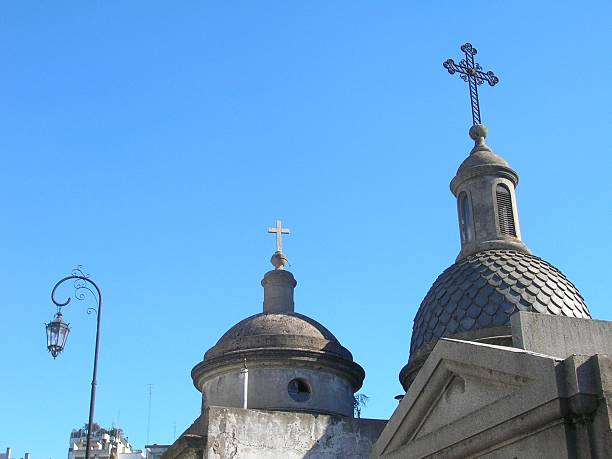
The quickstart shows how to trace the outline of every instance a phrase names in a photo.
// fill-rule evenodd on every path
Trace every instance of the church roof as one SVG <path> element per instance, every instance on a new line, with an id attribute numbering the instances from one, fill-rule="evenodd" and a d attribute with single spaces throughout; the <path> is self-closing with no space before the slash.
<path id="1" fill-rule="evenodd" d="M 334 354 L 348 360 L 352 360 L 352 354 L 341 345 L 334 335 L 322 325 L 316 321 L 302 314 L 292 312 L 279 314 L 261 313 L 249 317 L 241 321 L 229 329 L 219 340 L 216 345 L 206 353 L 205 360 L 224 354 L 236 352 L 240 353 L 248 350 L 277 348 L 287 349 L 304 350 Z"/>
<path id="2" fill-rule="evenodd" d="M 576 287 L 555 267 L 534 255 L 514 250 L 484 250 L 460 260 L 444 271 L 436 280 L 422 302 L 415 318 L 411 342 L 411 358 L 422 346 L 441 337 L 490 327 L 510 325 L 510 316 L 518 310 L 581 318 L 591 318 L 588 308 Z"/>

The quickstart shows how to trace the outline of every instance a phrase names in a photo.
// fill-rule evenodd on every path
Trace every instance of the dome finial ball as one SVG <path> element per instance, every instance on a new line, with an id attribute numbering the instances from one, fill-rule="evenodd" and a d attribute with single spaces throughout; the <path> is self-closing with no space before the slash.
<path id="1" fill-rule="evenodd" d="M 280 251 L 276 251 L 272 256 L 270 261 L 276 270 L 283 270 L 286 265 L 288 264 L 288 260 L 285 255 L 281 252 Z"/>
<path id="2" fill-rule="evenodd" d="M 487 137 L 488 132 L 488 128 L 485 125 L 481 124 L 475 124 L 470 127 L 469 134 L 470 138 L 476 141 L 481 138 L 483 139 Z"/>

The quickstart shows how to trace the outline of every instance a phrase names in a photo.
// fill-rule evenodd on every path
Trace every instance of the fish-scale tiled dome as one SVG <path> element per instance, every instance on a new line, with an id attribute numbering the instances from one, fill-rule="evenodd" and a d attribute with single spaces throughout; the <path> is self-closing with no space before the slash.
<path id="1" fill-rule="evenodd" d="M 591 318 L 586 304 L 575 286 L 557 269 L 545 261 L 533 255 L 513 250 L 484 250 L 476 253 L 457 262 L 443 272 L 437 279 L 422 302 L 414 321 L 410 352 L 412 357 L 422 346 L 441 337 L 484 328 L 509 325 L 511 315 L 518 310 L 551 314 L 579 318 Z"/>

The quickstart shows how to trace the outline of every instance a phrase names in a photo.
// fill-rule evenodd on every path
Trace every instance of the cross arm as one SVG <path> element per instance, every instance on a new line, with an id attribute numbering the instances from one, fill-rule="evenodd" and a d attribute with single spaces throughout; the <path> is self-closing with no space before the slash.
<path id="1" fill-rule="evenodd" d="M 491 86 L 493 86 L 499 82 L 499 78 L 491 71 L 486 72 L 482 71 L 479 65 L 477 63 L 475 68 L 468 66 L 463 59 L 459 64 L 455 63 L 453 59 L 448 59 L 443 63 L 443 67 L 447 70 L 449 74 L 459 73 L 462 76 L 475 78 L 477 83 L 481 84 L 485 81 Z"/>
<path id="2" fill-rule="evenodd" d="M 268 228 L 268 233 L 279 233 L 279 230 L 276 228 Z M 280 232 L 282 234 L 290 234 L 290 230 L 288 229 L 281 229 Z"/>

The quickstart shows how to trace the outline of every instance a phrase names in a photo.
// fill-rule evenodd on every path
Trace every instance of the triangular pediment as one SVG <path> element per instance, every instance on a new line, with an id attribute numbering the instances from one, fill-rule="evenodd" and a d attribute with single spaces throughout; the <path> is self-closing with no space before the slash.
<path id="1" fill-rule="evenodd" d="M 423 394 L 424 402 L 430 407 L 410 436 L 410 440 L 414 440 L 435 431 L 483 408 L 518 391 L 524 381 L 517 381 L 514 375 L 488 371 L 483 372 L 482 368 L 459 365 L 455 362 L 442 362 L 437 373 L 444 373 L 445 381 L 438 385 L 440 391 Z M 435 374 L 431 377 L 436 378 Z"/>
<path id="2" fill-rule="evenodd" d="M 537 400 L 554 397 L 555 387 L 547 382 L 555 379 L 555 359 L 514 348 L 456 340 L 443 339 L 439 341 L 391 418 L 373 449 L 372 457 L 426 457 L 434 452 L 468 438 L 523 412 L 530 406 L 537 406 Z"/>

